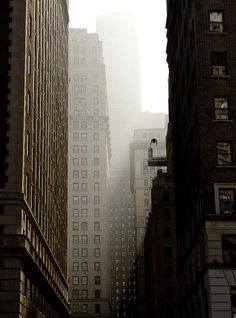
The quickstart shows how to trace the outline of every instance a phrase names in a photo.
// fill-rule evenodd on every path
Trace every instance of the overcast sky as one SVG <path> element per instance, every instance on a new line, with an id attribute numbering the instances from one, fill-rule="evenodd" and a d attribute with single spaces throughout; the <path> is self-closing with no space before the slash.
<path id="1" fill-rule="evenodd" d="M 152 112 L 168 112 L 168 94 L 167 90 L 168 80 L 168 68 L 166 62 L 166 32 L 165 28 L 166 12 L 166 0 L 101 0 L 70 0 L 70 27 L 86 28 L 90 32 L 96 32 L 96 16 L 103 13 L 113 11 L 127 11 L 134 15 L 136 22 L 136 27 L 139 44 L 141 75 L 141 84 L 142 110 L 148 110 Z"/>

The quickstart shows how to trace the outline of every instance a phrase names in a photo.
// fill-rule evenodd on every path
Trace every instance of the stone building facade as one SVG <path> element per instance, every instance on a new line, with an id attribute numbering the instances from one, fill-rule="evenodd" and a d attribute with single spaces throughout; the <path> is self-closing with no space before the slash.
<path id="1" fill-rule="evenodd" d="M 169 107 L 172 147 L 173 165 L 173 172 L 175 187 L 178 272 L 180 294 L 179 313 L 180 317 L 194 317 L 227 318 L 232 317 L 236 314 L 235 293 L 235 265 L 236 213 L 235 207 L 236 173 L 235 158 L 236 126 L 235 122 L 236 110 L 235 76 L 236 72 L 235 54 L 236 26 L 235 14 L 236 10 L 236 2 L 219 0 L 213 1 L 205 0 L 176 2 L 172 0 L 167 0 L 167 35 L 168 39 L 167 50 L 169 69 Z"/>
<path id="2" fill-rule="evenodd" d="M 68 80 L 67 76 L 68 24 L 68 3 L 64 0 L 27 1 L 15 0 L 8 1 L 2 0 L 0 16 L 1 22 L 0 47 L 1 73 L 0 88 L 1 92 L 0 105 L 0 264 L 0 316 L 9 318 L 22 317 L 69 317 L 68 301 L 67 264 L 67 92 Z"/>

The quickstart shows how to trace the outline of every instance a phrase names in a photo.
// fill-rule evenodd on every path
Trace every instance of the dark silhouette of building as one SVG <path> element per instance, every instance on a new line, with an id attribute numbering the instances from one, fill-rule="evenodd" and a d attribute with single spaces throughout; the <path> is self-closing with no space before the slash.
<path id="1" fill-rule="evenodd" d="M 236 177 L 235 153 L 236 132 L 235 115 L 236 96 L 235 85 L 236 63 L 235 59 L 236 49 L 236 21 L 235 17 L 236 9 L 236 1 L 215 1 L 203 0 L 179 1 L 167 0 L 167 35 L 168 39 L 167 50 L 169 69 L 169 114 L 171 133 L 176 215 L 178 273 L 180 299 L 179 308 L 180 317 L 224 318 L 233 317 L 236 311 L 235 300 L 235 288 L 236 284 L 235 273 L 236 214 L 235 203 Z"/>
<path id="2" fill-rule="evenodd" d="M 152 195 L 152 206 L 147 225 L 145 240 L 145 258 L 146 293 L 147 309 L 147 317 L 161 317 L 165 318 L 176 317 L 177 290 L 176 271 L 176 248 L 175 225 L 174 200 L 174 190 L 172 177 L 168 173 L 158 170 L 157 177 L 153 180 Z"/>
<path id="3" fill-rule="evenodd" d="M 0 55 L 1 67 L 0 90 L 1 94 L 0 101 L 0 316 L 9 318 L 26 317 L 47 317 L 64 318 L 69 316 L 68 302 L 67 263 L 67 88 L 68 84 L 67 71 L 68 4 L 66 0 L 25 1 L 17 0 L 2 0 L 1 4 L 0 17 Z"/>

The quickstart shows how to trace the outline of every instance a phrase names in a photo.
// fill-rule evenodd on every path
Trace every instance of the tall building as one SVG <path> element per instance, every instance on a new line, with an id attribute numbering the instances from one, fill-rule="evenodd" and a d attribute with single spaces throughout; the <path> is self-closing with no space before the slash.
<path id="1" fill-rule="evenodd" d="M 0 101 L 0 238 L 0 317 L 68 317 L 67 250 L 67 88 L 68 84 L 67 71 L 68 9 L 66 0 L 57 1 L 53 0 L 37 1 L 2 0 L 1 5 L 0 18 L 1 22 L 0 43 L 1 76 L 0 83 L 1 96 Z"/>
<path id="2" fill-rule="evenodd" d="M 129 14 L 122 12 L 114 12 L 101 15 L 97 19 L 97 31 L 104 47 L 104 57 L 107 73 L 107 79 L 109 114 L 111 126 L 111 143 L 112 147 L 111 170 L 110 188 L 112 192 L 110 194 L 110 222 L 116 231 L 111 230 L 110 244 L 111 256 L 111 268 L 116 269 L 116 273 L 112 272 L 112 307 L 113 317 L 136 317 L 136 308 L 134 304 L 136 300 L 135 279 L 135 275 L 134 271 L 135 265 L 134 247 L 135 237 L 135 226 L 133 221 L 134 211 L 134 197 L 130 190 L 129 146 L 132 139 L 133 131 L 136 125 L 138 113 L 141 107 L 140 96 L 139 59 L 137 36 L 136 38 L 134 18 Z M 127 246 L 125 259 L 122 254 Z M 127 220 L 128 224 L 124 221 Z"/>
<path id="3" fill-rule="evenodd" d="M 142 112 L 139 117 L 139 129 L 135 129 L 134 134 L 134 141 L 130 145 L 130 156 L 131 178 L 131 190 L 134 195 L 135 203 L 135 232 L 136 236 L 135 240 L 136 244 L 135 250 L 136 266 L 137 311 L 137 317 L 148 317 L 146 311 L 145 279 L 144 256 L 144 241 L 148 219 L 151 208 L 151 191 L 152 181 L 156 176 L 157 167 L 148 167 L 148 149 L 150 145 L 150 141 L 156 137 L 158 145 L 156 156 L 163 157 L 166 155 L 165 147 L 166 125 L 166 114 L 151 114 L 147 112 Z M 158 123 L 161 128 L 152 128 L 154 127 L 158 127 Z"/>
<path id="4" fill-rule="evenodd" d="M 236 94 L 235 89 L 236 81 L 235 77 L 236 71 L 235 55 L 236 25 L 235 15 L 236 5 L 235 1 L 214 0 L 216 1 L 203 0 L 179 2 L 172 0 L 167 0 L 167 30 L 168 42 L 167 49 L 169 68 L 169 110 L 171 127 L 172 145 L 173 171 L 175 187 L 177 238 L 178 276 L 179 280 L 180 300 L 179 313 L 180 317 L 194 317 L 227 318 L 235 316 L 236 312 L 235 248 L 236 240 L 236 215 L 235 202 L 236 178 L 235 157 L 236 129 L 235 116 Z"/>
<path id="5" fill-rule="evenodd" d="M 108 193 L 108 179 L 110 155 L 110 144 L 107 101 L 105 67 L 103 61 L 102 43 L 100 42 L 97 34 L 90 34 L 84 29 L 71 29 L 69 39 L 69 74 L 70 78 L 69 95 L 69 229 L 70 233 L 69 240 L 69 271 L 70 283 L 69 298 L 71 303 L 72 317 L 110 317 L 110 264 L 109 244 Z"/>

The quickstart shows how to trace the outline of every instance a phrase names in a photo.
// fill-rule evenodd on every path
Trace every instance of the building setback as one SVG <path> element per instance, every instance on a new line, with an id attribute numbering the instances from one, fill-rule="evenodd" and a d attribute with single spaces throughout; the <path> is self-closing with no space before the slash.
<path id="1" fill-rule="evenodd" d="M 103 61 L 102 43 L 100 42 L 97 34 L 90 34 L 84 29 L 71 29 L 69 39 L 69 75 L 70 79 L 69 94 L 69 232 L 69 271 L 70 283 L 69 298 L 71 303 L 72 317 L 110 317 L 110 257 L 108 245 L 109 224 L 108 213 L 108 179 L 110 155 L 110 144 L 107 101 L 105 67 Z"/>
<path id="2" fill-rule="evenodd" d="M 167 49 L 169 68 L 169 109 L 172 145 L 173 167 L 173 174 L 175 187 L 178 272 L 180 297 L 179 312 L 180 317 L 226 318 L 233 317 L 236 312 L 235 248 L 236 238 L 236 211 L 235 206 L 236 172 L 235 162 L 236 154 L 236 125 L 235 121 L 236 111 L 236 94 L 235 90 L 236 82 L 235 76 L 236 68 L 235 56 L 236 52 L 236 22 L 235 18 L 236 4 L 233 0 L 229 1 L 217 0 L 213 1 L 203 0 L 179 2 L 172 0 L 167 0 L 167 32 L 168 40 Z"/>
<path id="3" fill-rule="evenodd" d="M 52 0 L 38 1 L 2 0 L 1 5 L 0 18 L 1 22 L 0 45 L 1 76 L 0 85 L 0 224 L 0 316 L 9 318 L 24 317 L 68 317 L 67 252 L 67 88 L 68 84 L 67 71 L 68 2 L 64 0 L 58 1 Z"/>

